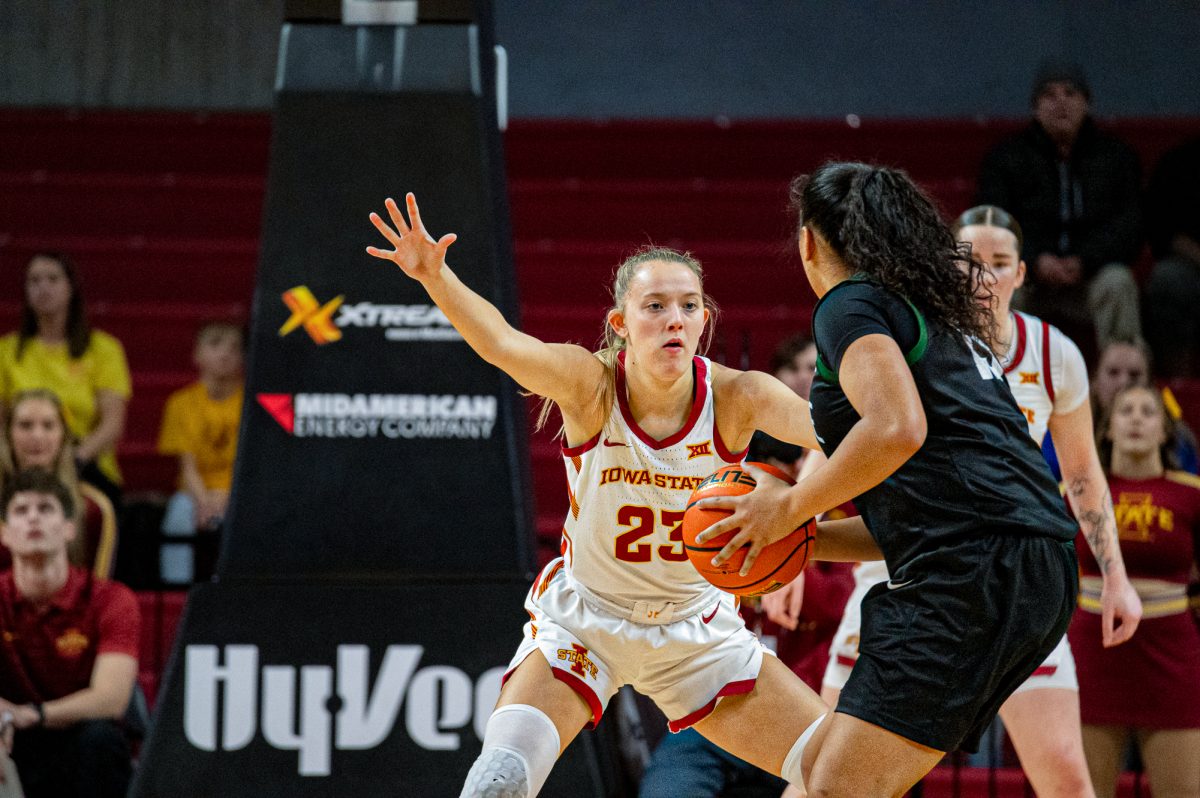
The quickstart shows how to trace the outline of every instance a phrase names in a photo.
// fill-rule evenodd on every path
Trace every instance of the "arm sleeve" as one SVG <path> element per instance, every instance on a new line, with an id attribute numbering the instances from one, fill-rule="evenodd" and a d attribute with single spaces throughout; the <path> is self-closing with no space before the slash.
<path id="1" fill-rule="evenodd" d="M 132 395 L 130 375 L 123 346 L 116 339 L 106 335 L 102 337 L 98 335 L 94 339 L 96 368 L 93 388 L 97 390 L 109 390 L 127 399 Z"/>
<path id="2" fill-rule="evenodd" d="M 847 349 L 858 339 L 870 334 L 880 334 L 894 339 L 904 352 L 914 344 L 919 336 L 916 320 L 903 302 L 885 289 L 865 282 L 836 288 L 836 292 L 825 299 L 817 310 L 813 323 L 814 338 L 822 358 L 835 372 L 840 370 L 841 361 Z"/>
<path id="3" fill-rule="evenodd" d="M 1051 368 L 1054 380 L 1055 392 L 1052 415 L 1064 415 L 1077 409 L 1088 399 L 1089 385 L 1086 364 L 1080 350 L 1074 342 L 1056 328 L 1051 327 Z"/>
<path id="4" fill-rule="evenodd" d="M 99 639 L 97 647 L 97 654 L 118 653 L 138 658 L 140 638 L 140 610 L 136 599 L 132 591 L 122 584 L 109 582 L 107 587 L 104 605 L 99 614 Z"/>

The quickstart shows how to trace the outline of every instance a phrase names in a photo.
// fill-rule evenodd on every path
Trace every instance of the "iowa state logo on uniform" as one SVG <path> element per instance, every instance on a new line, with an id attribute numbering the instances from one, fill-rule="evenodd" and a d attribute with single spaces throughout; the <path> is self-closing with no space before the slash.
<path id="1" fill-rule="evenodd" d="M 572 643 L 572 650 L 558 649 L 557 656 L 558 660 L 572 662 L 571 671 L 581 676 L 589 676 L 594 679 L 598 677 L 598 669 L 588 657 L 588 648 Z"/>

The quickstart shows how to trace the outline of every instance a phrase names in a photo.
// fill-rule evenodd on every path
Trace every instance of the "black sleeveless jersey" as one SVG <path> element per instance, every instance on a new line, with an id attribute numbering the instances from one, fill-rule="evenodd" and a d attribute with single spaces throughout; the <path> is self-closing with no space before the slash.
<path id="1" fill-rule="evenodd" d="M 885 481 L 853 500 L 882 551 L 893 575 L 903 579 L 901 568 L 956 542 L 993 535 L 1046 536 L 1065 541 L 1073 540 L 1077 529 L 1065 511 L 1064 502 L 995 358 L 984 344 L 938 323 L 927 323 L 923 314 L 903 297 L 873 282 L 857 278 L 838 283 L 817 304 L 813 318 L 813 335 L 818 351 L 818 368 L 811 392 L 812 419 L 824 453 L 831 455 L 860 418 L 839 385 L 837 372 L 846 349 L 859 337 L 882 333 L 894 339 L 907 360 L 927 417 L 927 437 L 921 448 Z"/>

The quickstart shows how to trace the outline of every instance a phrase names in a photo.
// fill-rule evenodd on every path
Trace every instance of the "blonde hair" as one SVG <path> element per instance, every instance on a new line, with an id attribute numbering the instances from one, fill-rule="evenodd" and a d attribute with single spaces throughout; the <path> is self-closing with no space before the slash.
<path id="1" fill-rule="evenodd" d="M 71 562 L 76 565 L 84 564 L 86 544 L 83 523 L 87 505 L 82 496 L 74 456 L 74 448 L 63 405 L 55 391 L 43 388 L 36 388 L 19 391 L 9 404 L 4 426 L 4 434 L 0 438 L 0 490 L 7 486 L 20 470 L 12 442 L 12 431 L 18 408 L 28 401 L 44 401 L 54 408 L 63 432 L 62 444 L 49 471 L 75 496 L 75 512 L 74 519 L 78 532 L 68 548 L 68 555 Z"/>
<path id="2" fill-rule="evenodd" d="M 699 348 L 700 353 L 705 353 L 710 345 L 718 311 L 715 301 L 703 290 L 704 279 L 703 268 L 698 260 L 688 252 L 683 252 L 669 248 L 648 244 L 641 247 L 619 264 L 614 273 L 611 290 L 612 304 L 605 314 L 605 322 L 598 349 L 593 353 L 605 367 L 606 377 L 597 388 L 600 407 L 610 408 L 615 398 L 615 378 L 619 355 L 627 348 L 627 339 L 617 334 L 607 319 L 613 311 L 623 311 L 630 283 L 644 264 L 657 261 L 680 264 L 688 268 L 696 277 L 700 285 L 703 305 L 709 312 L 708 325 Z M 549 419 L 554 403 L 550 399 L 544 398 L 540 405 L 539 414 L 535 429 L 541 431 Z M 555 438 L 564 435 L 565 427 L 560 426 Z"/>

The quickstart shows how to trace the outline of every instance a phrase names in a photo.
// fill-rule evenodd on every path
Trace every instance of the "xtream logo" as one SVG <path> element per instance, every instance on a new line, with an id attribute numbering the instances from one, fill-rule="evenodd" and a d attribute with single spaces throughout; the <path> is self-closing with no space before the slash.
<path id="1" fill-rule="evenodd" d="M 185 654 L 184 731 L 189 743 L 206 752 L 241 750 L 255 738 L 259 723 L 265 743 L 279 750 L 298 751 L 298 773 L 302 776 L 330 776 L 332 751 L 366 750 L 379 746 L 391 733 L 403 706 L 405 731 L 411 740 L 426 750 L 455 751 L 462 746 L 462 730 L 471 724 L 479 740 L 500 691 L 503 666 L 487 670 L 474 683 L 464 671 L 446 664 L 417 669 L 424 650 L 420 645 L 389 645 L 373 686 L 369 684 L 369 648 L 364 645 L 338 645 L 335 665 L 260 665 L 257 645 L 236 645 L 188 645 Z M 329 706 L 336 693 L 339 705 L 335 713 Z"/>
<path id="2" fill-rule="evenodd" d="M 498 405 L 496 396 L 478 395 L 369 394 L 282 394 L 260 393 L 256 397 L 259 403 L 284 430 L 296 437 L 426 439 L 489 439 L 496 424 Z"/>
<path id="3" fill-rule="evenodd" d="M 375 327 L 385 327 L 385 339 L 395 341 L 462 341 L 462 337 L 439 308 L 433 305 L 380 305 L 367 302 L 360 302 L 353 305 L 342 305 L 335 323 L 339 328 L 354 327 L 368 328 Z"/>

